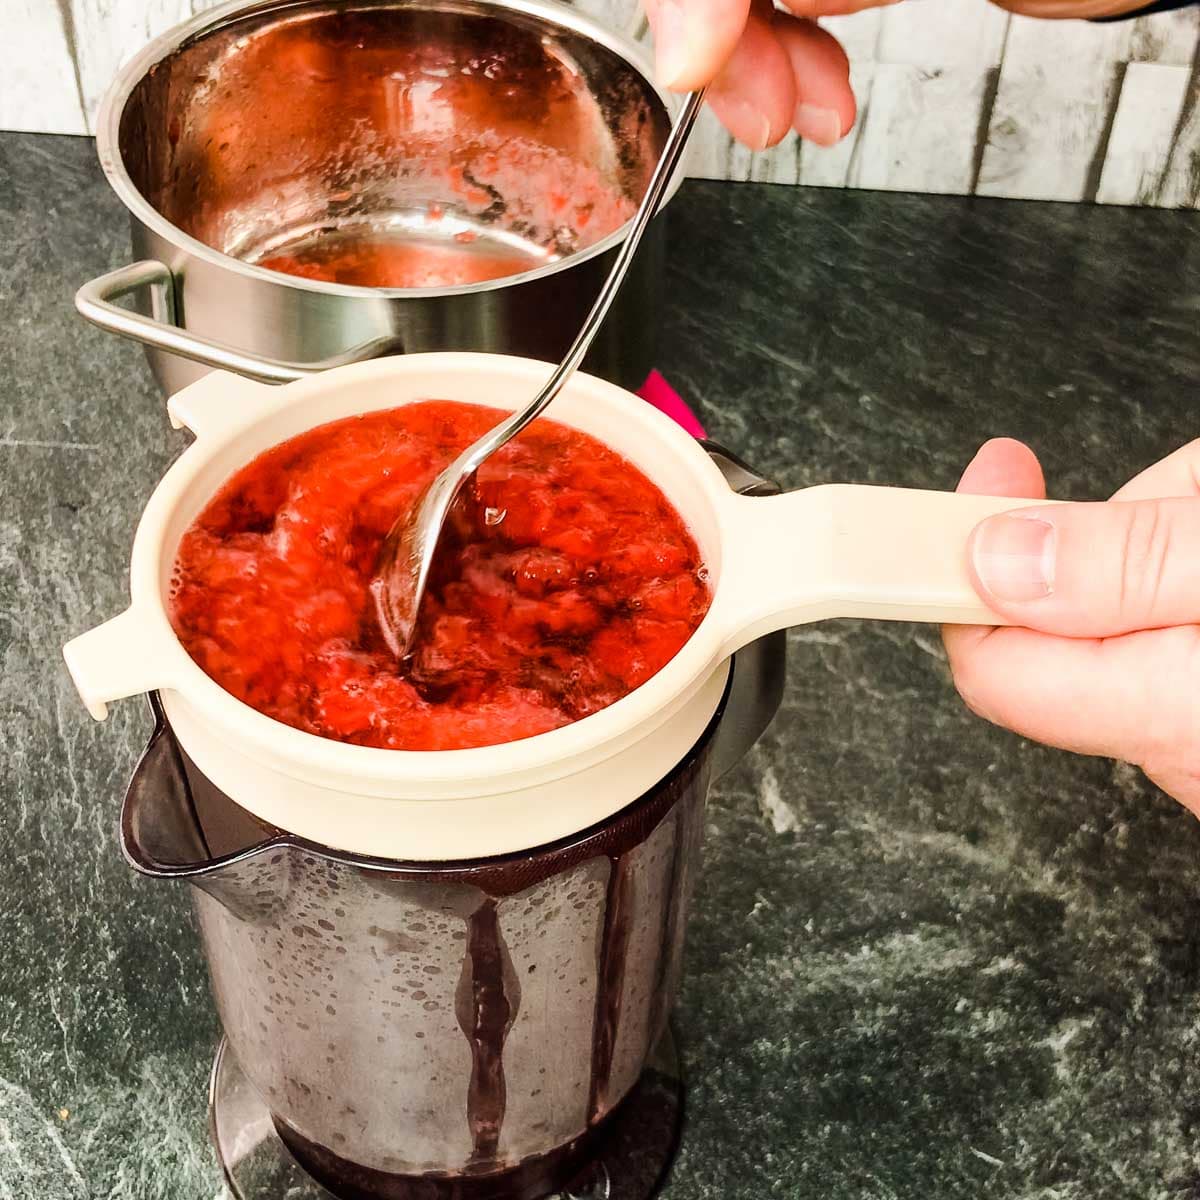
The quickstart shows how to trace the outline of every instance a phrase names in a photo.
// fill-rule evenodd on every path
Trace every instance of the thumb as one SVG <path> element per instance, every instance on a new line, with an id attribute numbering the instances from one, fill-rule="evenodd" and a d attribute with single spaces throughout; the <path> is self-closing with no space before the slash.
<path id="1" fill-rule="evenodd" d="M 1072 637 L 1109 637 L 1141 630 L 1200 623 L 1200 498 L 1180 498 L 1035 507 L 989 518 L 976 528 L 970 541 L 970 560 L 975 587 L 994 609 L 1016 623 L 1039 631 Z"/>
<path id="2" fill-rule="evenodd" d="M 646 14 L 655 38 L 657 75 L 660 85 L 676 91 L 690 91 L 712 82 L 730 59 L 746 27 L 752 0 L 646 0 Z"/>

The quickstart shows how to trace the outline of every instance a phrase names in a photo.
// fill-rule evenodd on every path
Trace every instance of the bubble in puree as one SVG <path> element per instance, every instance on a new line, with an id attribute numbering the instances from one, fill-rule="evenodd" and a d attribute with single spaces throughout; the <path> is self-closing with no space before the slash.
<path id="1" fill-rule="evenodd" d="M 408 750 L 460 749 L 509 742 L 558 728 L 604 708 L 654 676 L 686 642 L 709 609 L 710 591 L 698 547 L 681 518 L 656 486 L 628 461 L 589 435 L 543 418 L 487 461 L 448 521 L 411 659 L 399 665 L 382 641 L 370 588 L 382 539 L 398 515 L 410 511 L 438 471 L 500 419 L 498 410 L 433 399 L 337 421 L 292 438 L 258 457 L 230 479 L 181 538 L 171 588 L 170 620 L 191 657 L 225 690 L 262 713 L 301 730 L 359 745 Z"/>

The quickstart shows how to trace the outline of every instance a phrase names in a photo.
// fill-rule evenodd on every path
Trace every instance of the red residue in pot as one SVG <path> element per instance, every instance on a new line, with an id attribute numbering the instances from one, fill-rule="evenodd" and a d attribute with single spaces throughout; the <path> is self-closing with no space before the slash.
<path id="1" fill-rule="evenodd" d="M 378 237 L 363 236 L 349 239 L 331 237 L 317 240 L 301 251 L 270 256 L 261 260 L 257 265 L 287 274 L 354 286 L 390 288 L 423 288 L 464 285 L 496 279 L 526 271 L 542 265 L 546 259 L 518 253 L 477 252 L 463 248 L 463 243 L 438 246 Z"/>
<path id="2" fill-rule="evenodd" d="M 708 610 L 710 594 L 697 546 L 678 514 L 642 472 L 595 439 L 552 421 L 539 420 L 487 463 L 452 516 L 423 614 L 417 651 L 402 670 L 383 645 L 369 588 L 382 538 L 397 515 L 410 509 L 435 474 L 501 416 L 494 410 L 451 402 L 428 401 L 324 425 L 266 452 L 230 480 L 181 539 L 171 594 L 171 622 L 194 660 L 228 692 L 275 719 L 316 734 L 361 745 L 416 750 L 469 748 L 515 740 L 560 727 L 605 707 L 649 679 L 681 649 Z"/>
<path id="3" fill-rule="evenodd" d="M 462 286 L 512 275 L 594 245 L 632 218 L 640 182 L 622 159 L 621 137 L 636 133 L 608 130 L 581 74 L 535 40 L 497 28 L 489 41 L 475 46 L 454 15 L 430 14 L 426 37 L 403 35 L 382 12 L 326 14 L 274 27 L 238 50 L 237 70 L 249 83 L 255 103 L 248 114 L 245 95 L 231 88 L 205 113 L 203 187 L 224 199 L 257 205 L 246 190 L 274 188 L 281 214 L 294 200 L 299 181 L 311 192 L 329 178 L 338 179 L 338 226 L 262 254 L 259 241 L 246 257 L 271 270 L 332 282 L 377 287 Z M 457 254 L 435 243 L 455 235 L 415 227 L 377 236 L 366 231 L 386 227 L 389 215 L 423 210 L 432 223 L 447 214 L 500 237 L 528 244 L 528 256 L 493 243 L 487 252 Z"/>

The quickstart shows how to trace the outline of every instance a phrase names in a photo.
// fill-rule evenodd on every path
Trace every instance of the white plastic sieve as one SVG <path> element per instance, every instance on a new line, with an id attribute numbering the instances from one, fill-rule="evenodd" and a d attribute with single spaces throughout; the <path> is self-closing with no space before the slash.
<path id="1" fill-rule="evenodd" d="M 95 718 L 104 719 L 109 701 L 157 689 L 181 745 L 211 781 L 255 815 L 290 832 L 345 851 L 404 859 L 451 860 L 518 851 L 575 833 L 620 810 L 670 771 L 699 737 L 721 701 L 730 654 L 766 633 L 792 625 L 843 616 L 954 623 L 1002 623 L 982 603 L 968 582 L 967 537 L 979 519 L 1032 502 L 882 487 L 827 485 L 771 497 L 738 497 L 701 447 L 671 420 L 622 388 L 578 374 L 556 403 L 551 417 L 600 438 L 652 478 L 689 524 L 708 565 L 715 595 L 707 617 L 679 654 L 650 681 L 606 709 L 552 732 L 497 746 L 442 752 L 396 751 L 343 744 L 294 729 L 257 712 L 224 691 L 196 665 L 173 633 L 165 605 L 178 539 L 225 481 L 264 450 L 317 425 L 359 413 L 437 397 L 513 409 L 525 403 L 551 370 L 545 363 L 498 356 L 456 353 L 402 356 L 343 367 L 280 388 L 221 373 L 212 374 L 170 398 L 170 419 L 195 433 L 195 441 L 166 473 L 144 511 L 133 545 L 129 609 L 69 643 L 63 651 L 79 693 Z"/>

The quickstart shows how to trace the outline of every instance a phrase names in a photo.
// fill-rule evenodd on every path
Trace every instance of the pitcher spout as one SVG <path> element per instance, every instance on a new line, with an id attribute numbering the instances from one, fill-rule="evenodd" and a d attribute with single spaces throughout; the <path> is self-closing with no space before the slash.
<path id="1" fill-rule="evenodd" d="M 154 718 L 154 729 L 126 791 L 121 817 L 120 838 L 124 858 L 141 874 L 155 878 L 188 879 L 205 886 L 221 871 L 267 847 L 281 837 L 280 831 L 258 820 L 225 797 L 188 760 L 171 730 L 157 693 L 148 694 Z"/>

